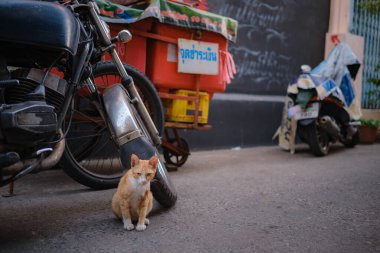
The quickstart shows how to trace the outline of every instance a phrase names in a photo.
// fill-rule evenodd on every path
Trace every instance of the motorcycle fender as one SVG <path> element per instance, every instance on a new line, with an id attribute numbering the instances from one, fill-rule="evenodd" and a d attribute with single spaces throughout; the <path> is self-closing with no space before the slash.
<path id="1" fill-rule="evenodd" d="M 121 146 L 126 143 L 143 136 L 143 134 L 135 117 L 133 113 L 134 109 L 130 99 L 127 94 L 123 87 L 119 84 L 115 84 L 104 91 L 103 96 L 103 100 L 109 124 L 111 128 L 114 138 L 120 147 Z"/>
<path id="2" fill-rule="evenodd" d="M 155 148 L 143 134 L 133 113 L 134 111 L 133 105 L 125 90 L 119 83 L 106 89 L 103 94 L 103 100 L 110 127 L 115 139 L 119 146 L 120 150 L 120 158 L 124 168 L 129 168 L 131 163 L 130 159 L 132 154 L 136 154 L 141 159 L 149 159 L 156 154 Z"/>

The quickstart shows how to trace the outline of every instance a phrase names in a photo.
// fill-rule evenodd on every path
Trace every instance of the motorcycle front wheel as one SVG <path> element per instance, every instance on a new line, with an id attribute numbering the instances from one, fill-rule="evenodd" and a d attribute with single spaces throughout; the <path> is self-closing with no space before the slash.
<path id="1" fill-rule="evenodd" d="M 88 92 L 84 90 L 78 92 L 74 99 L 74 107 L 66 125 L 68 129 L 66 137 L 66 147 L 60 162 L 61 168 L 71 177 L 78 182 L 93 189 L 107 189 L 117 187 L 119 180 L 125 171 L 120 160 L 120 150 L 113 140 L 106 124 L 97 109 L 91 101 Z M 125 65 L 125 68 L 134 81 L 135 85 L 157 128 L 161 134 L 164 122 L 163 115 L 163 108 L 160 100 L 153 85 L 147 77 L 135 68 L 129 65 Z M 106 87 L 115 83 L 121 83 L 121 78 L 115 65 L 111 62 L 102 62 L 93 67 L 93 79 L 100 92 Z"/>

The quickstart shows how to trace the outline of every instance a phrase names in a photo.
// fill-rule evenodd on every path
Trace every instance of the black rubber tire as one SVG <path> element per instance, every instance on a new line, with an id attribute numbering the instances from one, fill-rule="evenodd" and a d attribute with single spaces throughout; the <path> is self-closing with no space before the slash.
<path id="1" fill-rule="evenodd" d="M 302 126 L 304 132 L 306 133 L 309 146 L 315 156 L 322 157 L 320 156 L 325 156 L 328 154 L 330 147 L 331 144 L 328 136 L 326 132 L 320 130 L 315 122 L 312 123 L 306 126 Z"/>
<path id="2" fill-rule="evenodd" d="M 73 139 L 78 138 L 77 142 L 70 141 L 70 136 L 73 129 L 74 121 L 67 135 L 66 147 L 60 162 L 60 165 L 67 174 L 79 183 L 94 189 L 107 189 L 117 187 L 119 181 L 124 172 L 123 168 L 119 159 L 118 149 L 116 145 L 112 140 L 107 128 L 98 126 L 92 122 L 88 123 L 96 126 L 90 126 L 95 129 L 96 137 L 89 137 L 87 141 L 82 141 L 85 137 L 81 136 L 81 131 L 77 135 L 81 140 L 73 134 Z M 159 132 L 162 133 L 164 121 L 163 108 L 161 101 L 153 85 L 149 79 L 137 69 L 131 66 L 126 64 L 125 68 L 134 81 L 137 89 L 139 90 L 143 100 L 146 105 Z M 111 62 L 99 62 L 93 69 L 93 74 L 94 78 L 109 75 L 115 75 L 119 76 L 116 66 Z M 96 158 L 88 162 L 90 165 L 92 161 L 99 160 L 99 169 L 98 164 L 94 165 L 95 169 L 89 169 L 89 165 L 83 165 L 84 160 L 89 156 L 92 151 L 96 154 L 94 156 L 101 154 L 101 158 Z M 100 169 L 103 165 L 107 171 Z M 87 114 L 81 110 L 79 114 Z M 107 158 L 110 158 L 109 162 L 106 165 Z M 94 170 L 100 170 L 100 172 L 95 173 Z M 115 159 L 111 160 L 111 154 Z M 97 130 L 103 128 L 102 132 Z M 91 114 L 94 114 L 94 110 L 92 110 Z M 109 144 L 104 144 L 106 140 Z M 104 121 L 100 120 L 105 125 Z"/>
<path id="3" fill-rule="evenodd" d="M 155 181 L 154 179 L 151 183 L 151 190 L 155 199 L 156 199 L 158 203 L 160 203 L 163 207 L 168 208 L 173 207 L 176 202 L 177 198 L 177 194 L 174 186 L 171 180 L 164 164 L 159 159 L 159 166 L 158 170 L 162 169 L 161 170 L 156 172 Z"/>
<path id="4" fill-rule="evenodd" d="M 144 137 L 140 137 L 135 139 L 132 141 L 125 144 L 120 147 L 120 158 L 122 162 L 125 166 L 123 167 L 128 167 L 131 163 L 130 159 L 132 154 L 136 154 L 141 159 L 148 160 L 154 155 L 158 155 L 158 164 L 157 169 L 154 180 L 152 180 L 151 185 L 151 190 L 155 199 L 160 203 L 163 207 L 168 208 L 174 205 L 177 199 L 176 191 L 174 186 L 163 162 L 162 161 L 161 156 L 157 154 L 157 150 L 152 144 L 151 146 L 151 141 Z M 135 119 L 139 120 L 138 115 Z"/>

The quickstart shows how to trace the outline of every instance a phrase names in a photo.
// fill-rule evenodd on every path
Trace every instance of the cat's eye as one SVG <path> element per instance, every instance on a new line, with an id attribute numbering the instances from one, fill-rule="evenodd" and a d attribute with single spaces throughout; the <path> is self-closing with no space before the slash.
<path id="1" fill-rule="evenodd" d="M 141 176 L 141 173 L 137 173 L 138 176 Z"/>
<path id="2" fill-rule="evenodd" d="M 152 176 L 152 173 L 147 173 L 147 177 L 148 177 Z"/>

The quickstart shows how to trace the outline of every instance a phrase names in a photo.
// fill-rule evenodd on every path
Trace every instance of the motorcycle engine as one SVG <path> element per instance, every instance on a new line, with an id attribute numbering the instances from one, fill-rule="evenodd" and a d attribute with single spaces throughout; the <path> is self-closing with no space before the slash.
<path id="1" fill-rule="evenodd" d="M 15 70 L 11 73 L 12 79 L 17 79 L 20 85 L 5 88 L 2 95 L 5 102 L 2 106 L 0 113 L 1 132 L 6 143 L 11 144 L 20 144 L 28 146 L 34 146 L 42 141 L 47 140 L 56 134 L 58 128 L 57 121 L 57 114 L 59 115 L 62 109 L 67 86 L 67 82 L 56 75 L 51 73 L 47 73 L 42 70 L 33 68 L 29 69 L 22 68 Z M 43 81 L 44 87 L 40 86 Z M 41 87 L 45 90 L 41 92 Z"/>
<path id="2" fill-rule="evenodd" d="M 12 78 L 20 81 L 20 86 L 12 87 L 6 89 L 5 94 L 5 101 L 10 104 L 13 104 L 23 102 L 30 100 L 28 94 L 32 93 L 36 88 L 43 80 L 46 73 L 39 69 L 33 69 L 18 69 L 12 72 Z M 62 79 L 58 76 L 52 73 L 49 73 L 46 78 L 44 82 L 45 89 L 46 93 L 46 103 L 50 105 L 54 106 L 56 113 L 60 113 L 63 105 L 66 89 L 67 85 L 66 80 Z"/>

